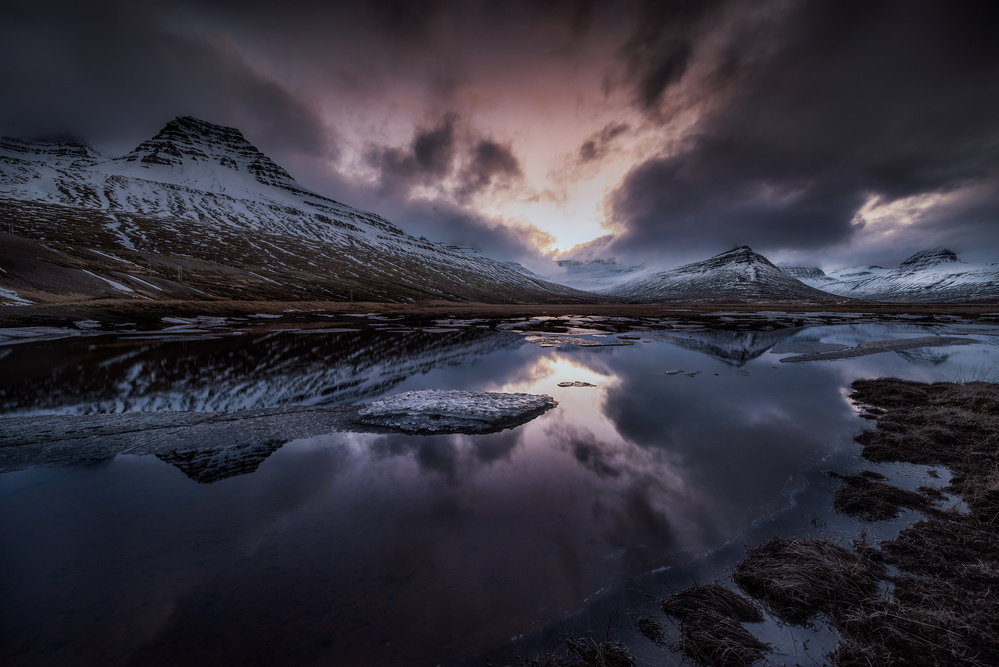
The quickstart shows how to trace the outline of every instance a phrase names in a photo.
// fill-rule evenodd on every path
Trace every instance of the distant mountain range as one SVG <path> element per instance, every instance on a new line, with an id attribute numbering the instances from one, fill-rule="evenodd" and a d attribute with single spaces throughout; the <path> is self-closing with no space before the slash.
<path id="1" fill-rule="evenodd" d="M 973 265 L 961 261 L 955 253 L 945 248 L 935 248 L 918 252 L 902 262 L 899 267 L 892 269 L 876 266 L 844 268 L 826 274 L 817 267 L 783 266 L 779 267 L 783 272 L 812 287 L 840 296 L 859 299 L 882 301 L 913 301 L 946 302 L 992 300 L 999 298 L 999 264 Z"/>
<path id="2" fill-rule="evenodd" d="M 666 270 L 653 270 L 646 267 L 621 267 L 613 263 L 588 262 L 577 265 L 569 264 L 567 274 L 570 284 L 579 287 L 585 284 L 589 290 L 621 301 L 646 303 L 668 301 L 733 300 L 746 301 L 821 301 L 840 300 L 838 297 L 811 286 L 782 271 L 767 259 L 746 246 L 741 246 L 705 260 Z M 585 275 L 585 282 L 578 278 Z"/>
<path id="3" fill-rule="evenodd" d="M 411 236 L 387 220 L 307 190 L 236 130 L 181 116 L 122 157 L 106 157 L 79 139 L 29 140 L 0 138 L 0 305 L 73 302 L 99 298 L 158 300 L 190 299 L 381 301 L 408 303 L 437 299 L 506 303 L 581 303 L 605 300 L 646 303 L 669 301 L 834 301 L 846 298 L 892 301 L 989 301 L 999 297 L 999 265 L 971 266 L 946 249 L 927 250 L 910 257 L 896 269 L 866 266 L 827 273 L 816 267 L 778 267 L 746 246 L 673 269 L 621 265 L 612 260 L 561 260 L 551 276 L 541 277 L 516 264 L 492 260 L 464 247 L 446 245 Z"/>
<path id="4" fill-rule="evenodd" d="M 278 300 L 363 300 L 409 302 L 432 299 L 542 302 L 590 300 L 593 296 L 541 279 L 522 267 L 408 235 L 386 219 L 308 191 L 236 130 L 181 116 L 122 157 L 107 157 L 76 138 L 39 141 L 0 138 L 0 234 L 0 303 L 42 302 L 76 297 L 273 299 Z"/>

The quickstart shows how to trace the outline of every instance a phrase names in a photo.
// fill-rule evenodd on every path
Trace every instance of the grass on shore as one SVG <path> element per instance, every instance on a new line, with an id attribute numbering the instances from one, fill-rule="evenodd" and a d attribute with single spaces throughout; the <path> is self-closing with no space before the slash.
<path id="1" fill-rule="evenodd" d="M 681 647 L 683 652 L 699 663 L 727 667 L 747 667 L 762 658 L 769 647 L 746 630 L 741 624 L 749 622 L 761 622 L 764 616 L 753 603 L 717 582 L 680 591 L 662 601 L 662 608 L 664 612 L 680 620 Z"/>
<path id="2" fill-rule="evenodd" d="M 947 491 L 961 495 L 968 511 L 938 509 L 933 503 L 944 498 L 937 490 L 923 486 L 916 493 L 889 485 L 879 473 L 867 471 L 847 476 L 834 475 L 844 482 L 833 500 L 838 510 L 872 522 L 897 517 L 902 507 L 920 511 L 925 517 L 878 546 L 856 541 L 852 550 L 824 538 L 798 539 L 775 538 L 751 551 L 734 572 L 734 582 L 784 622 L 806 626 L 820 615 L 844 637 L 828 659 L 839 667 L 883 665 L 965 665 L 976 667 L 999 664 L 999 495 L 999 384 L 978 381 L 928 384 L 883 378 L 854 382 L 852 396 L 878 423 L 855 438 L 863 447 L 862 456 L 873 461 L 908 462 L 949 468 L 953 476 Z M 663 601 L 663 610 L 680 619 L 684 653 L 701 665 L 749 665 L 763 657 L 766 646 L 737 656 L 727 649 L 750 616 L 729 611 L 725 601 L 743 599 L 718 584 L 681 591 Z M 711 632 L 687 633 L 686 626 L 699 616 L 711 620 Z"/>

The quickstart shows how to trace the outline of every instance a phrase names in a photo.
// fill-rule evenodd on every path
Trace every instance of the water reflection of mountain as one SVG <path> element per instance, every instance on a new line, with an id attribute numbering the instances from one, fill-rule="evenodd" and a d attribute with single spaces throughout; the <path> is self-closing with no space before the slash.
<path id="1" fill-rule="evenodd" d="M 938 366 L 948 361 L 951 355 L 932 348 L 918 348 L 910 350 L 896 351 L 897 355 L 913 365 L 931 367 Z"/>
<path id="2" fill-rule="evenodd" d="M 39 343 L 23 349 L 24 353 L 0 360 L 0 411 L 7 415 L 111 413 L 160 410 L 221 412 L 293 405 L 345 404 L 382 394 L 412 375 L 454 365 L 492 352 L 522 345 L 521 336 L 477 327 L 447 332 L 402 331 L 384 332 L 347 331 L 332 333 L 281 332 L 258 336 L 225 336 L 213 338 L 136 340 L 125 337 L 94 345 L 94 340 Z"/>
<path id="3" fill-rule="evenodd" d="M 668 341 L 679 347 L 701 353 L 733 366 L 742 366 L 765 353 L 776 345 L 792 337 L 802 329 L 790 328 L 770 331 L 743 331 L 691 332 L 685 338 L 669 337 Z"/>
<path id="4" fill-rule="evenodd" d="M 733 366 L 741 366 L 759 357 L 777 345 L 784 342 L 837 343 L 853 347 L 863 342 L 905 337 L 905 335 L 924 335 L 956 333 L 951 327 L 899 324 L 877 325 L 861 324 L 857 325 L 831 325 L 819 327 L 791 328 L 769 331 L 733 331 L 689 332 L 682 337 L 668 337 L 668 341 L 679 347 L 703 354 Z M 946 362 L 950 354 L 937 350 L 918 349 L 896 353 L 902 358 L 916 366 L 934 366 Z M 995 340 L 985 336 L 985 344 L 995 344 Z"/>
<path id="5" fill-rule="evenodd" d="M 210 484 L 231 477 L 255 472 L 261 463 L 284 444 L 284 440 L 273 440 L 263 443 L 233 446 L 221 449 L 175 451 L 156 455 L 159 459 L 176 467 L 191 479 L 199 483 Z"/>

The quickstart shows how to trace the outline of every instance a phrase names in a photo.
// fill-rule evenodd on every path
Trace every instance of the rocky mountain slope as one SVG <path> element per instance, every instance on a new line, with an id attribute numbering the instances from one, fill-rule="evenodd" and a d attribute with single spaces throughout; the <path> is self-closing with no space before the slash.
<path id="1" fill-rule="evenodd" d="M 124 156 L 112 158 L 75 139 L 36 141 L 0 138 L 0 231 L 8 234 L 0 245 L 0 303 L 39 302 L 88 297 L 361 300 L 410 302 L 429 299 L 548 302 L 586 300 L 591 296 L 535 276 L 520 267 L 410 236 L 385 219 L 309 191 L 246 140 L 240 131 L 181 116 Z"/>
<path id="2" fill-rule="evenodd" d="M 671 300 L 792 300 L 821 301 L 836 300 L 835 296 L 810 286 L 780 270 L 766 258 L 754 252 L 748 246 L 742 246 L 702 261 L 655 273 L 647 273 L 617 285 L 604 292 L 612 297 L 634 302 L 651 302 Z"/>
<path id="3" fill-rule="evenodd" d="M 782 271 L 811 286 L 845 297 L 883 301 L 918 301 L 941 302 L 976 301 L 999 298 L 999 265 L 974 265 L 961 261 L 955 253 L 945 248 L 936 248 L 918 252 L 905 260 L 895 270 L 876 266 L 840 269 L 827 274 L 814 267 L 780 267 Z"/>

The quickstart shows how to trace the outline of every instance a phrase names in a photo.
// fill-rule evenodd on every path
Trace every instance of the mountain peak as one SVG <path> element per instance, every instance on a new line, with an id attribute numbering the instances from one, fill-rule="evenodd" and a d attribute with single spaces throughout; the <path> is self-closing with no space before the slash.
<path id="1" fill-rule="evenodd" d="M 902 262 L 899 268 L 902 270 L 918 270 L 927 268 L 944 263 L 959 262 L 958 256 L 952 251 L 948 249 L 940 247 L 940 248 L 927 249 L 914 254 Z"/>
<path id="2" fill-rule="evenodd" d="M 702 262 L 697 262 L 696 265 L 706 265 L 712 267 L 719 267 L 730 264 L 743 265 L 756 265 L 761 264 L 773 268 L 777 268 L 769 259 L 755 252 L 749 246 L 743 245 L 718 254 Z"/>
<path id="3" fill-rule="evenodd" d="M 175 136 L 197 137 L 221 144 L 227 143 L 236 146 L 249 143 L 238 129 L 215 124 L 190 116 L 178 116 L 168 122 L 156 136 L 159 137 L 164 136 L 177 137 Z"/>
<path id="4" fill-rule="evenodd" d="M 217 165 L 249 174 L 260 183 L 287 189 L 298 189 L 297 183 L 285 170 L 247 141 L 240 130 L 215 124 L 190 116 L 179 116 L 168 122 L 153 138 L 143 142 L 132 151 L 119 159 L 125 162 L 138 164 L 144 167 L 165 167 L 182 168 L 191 164 Z"/>

